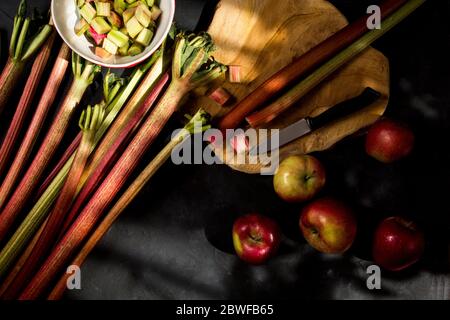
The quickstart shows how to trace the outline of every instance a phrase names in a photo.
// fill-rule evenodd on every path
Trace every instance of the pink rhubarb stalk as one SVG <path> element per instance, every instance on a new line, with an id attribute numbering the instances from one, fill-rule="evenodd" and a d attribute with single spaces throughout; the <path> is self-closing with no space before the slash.
<path id="1" fill-rule="evenodd" d="M 30 30 L 31 18 L 26 17 L 27 11 L 25 0 L 21 0 L 17 13 L 14 19 L 13 31 L 10 42 L 9 53 L 9 57 L 7 63 L 0 76 L 0 115 L 7 104 L 10 97 L 22 75 L 26 62 L 37 53 L 46 40 L 54 30 L 50 23 L 42 27 L 35 35 L 30 37 Z"/>
<path id="2" fill-rule="evenodd" d="M 30 74 L 28 78 L 10 126 L 6 134 L 6 136 L 0 148 L 0 177 L 2 177 L 12 153 L 14 147 L 17 143 L 18 137 L 24 124 L 25 118 L 28 113 L 46 66 L 48 62 L 53 44 L 55 39 L 55 33 L 53 33 L 34 61 Z"/>
<path id="3" fill-rule="evenodd" d="M 172 115 L 177 109 L 181 101 L 187 93 L 198 86 L 205 85 L 223 74 L 225 68 L 209 59 L 209 53 L 213 47 L 209 36 L 205 34 L 200 36 L 191 35 L 187 36 L 183 35 L 178 36 L 172 67 L 172 82 L 165 93 L 149 116 L 145 121 L 118 161 L 87 204 L 71 227 L 49 256 L 28 286 L 22 293 L 20 298 L 25 300 L 38 298 L 42 294 L 75 251 L 86 238 L 104 211 L 112 202 L 127 181 L 147 150 L 154 141 Z"/>
<path id="4" fill-rule="evenodd" d="M 80 57 L 74 56 L 73 66 L 75 77 L 74 81 L 61 106 L 35 158 L 16 189 L 0 214 L 0 241 L 5 237 L 11 226 L 35 190 L 43 173 L 60 143 L 68 127 L 72 115 L 84 94 L 86 90 L 93 81 L 96 74 L 100 71 L 100 67 L 94 65 L 87 61 L 84 67 Z"/>
<path id="5" fill-rule="evenodd" d="M 186 138 L 192 134 L 199 133 L 210 128 L 208 124 L 211 116 L 202 110 L 199 110 L 190 120 L 186 126 L 163 148 L 131 184 L 111 209 L 90 237 L 79 253 L 72 262 L 71 265 L 81 266 L 89 254 L 95 246 L 111 227 L 114 222 L 139 193 L 148 182 L 165 162 L 169 159 L 173 149 L 186 140 Z M 49 300 L 57 300 L 61 298 L 67 286 L 67 275 L 63 275 L 48 297 Z"/>
<path id="6" fill-rule="evenodd" d="M 61 84 L 69 64 L 70 50 L 68 46 L 63 44 L 60 50 L 54 66 L 51 72 L 50 76 L 29 127 L 13 161 L 9 168 L 8 172 L 0 188 L 0 209 L 2 208 L 16 183 L 28 159 L 39 134 L 43 125 L 49 110 L 53 103 L 59 88 Z"/>
<path id="7" fill-rule="evenodd" d="M 79 125 L 82 131 L 82 139 L 78 148 L 72 165 L 66 180 L 53 209 L 49 215 L 44 228 L 39 238 L 26 262 L 10 286 L 9 293 L 14 295 L 19 293 L 20 291 L 33 275 L 40 263 L 55 243 L 62 224 L 66 216 L 67 210 L 70 206 L 76 194 L 78 184 L 89 156 L 94 147 L 95 141 L 95 135 L 98 128 L 103 120 L 105 111 L 99 104 L 93 108 L 89 106 L 82 114 Z"/>
<path id="8" fill-rule="evenodd" d="M 132 134 L 139 126 L 141 122 L 152 107 L 155 102 L 160 95 L 169 80 L 169 74 L 165 73 L 145 101 L 116 138 L 113 143 L 109 148 L 106 154 L 102 158 L 100 162 L 91 175 L 85 183 L 73 206 L 66 220 L 63 228 L 61 234 L 70 226 L 79 211 L 81 207 L 95 190 L 98 185 L 102 180 L 114 162 L 120 154 L 120 151 L 124 149 L 124 145 L 130 138 Z"/>

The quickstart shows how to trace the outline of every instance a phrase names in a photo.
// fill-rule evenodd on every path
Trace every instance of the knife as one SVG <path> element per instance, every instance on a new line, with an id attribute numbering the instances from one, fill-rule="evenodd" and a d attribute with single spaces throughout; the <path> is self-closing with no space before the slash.
<path id="1" fill-rule="evenodd" d="M 302 119 L 295 123 L 281 130 L 270 138 L 253 147 L 250 151 L 250 155 L 265 154 L 268 152 L 281 147 L 332 122 L 349 115 L 370 105 L 377 101 L 382 96 L 379 92 L 369 87 L 368 87 L 358 96 L 340 103 L 319 115 L 315 117 L 309 117 Z M 279 136 L 279 142 L 278 146 L 271 146 L 271 141 L 277 141 L 277 136 Z"/>

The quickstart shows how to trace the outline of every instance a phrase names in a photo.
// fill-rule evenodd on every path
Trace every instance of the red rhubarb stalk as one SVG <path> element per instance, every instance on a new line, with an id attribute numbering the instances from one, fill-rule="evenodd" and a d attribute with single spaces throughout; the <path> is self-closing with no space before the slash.
<path id="1" fill-rule="evenodd" d="M 18 292 L 11 286 L 15 279 L 22 269 L 28 258 L 31 254 L 45 226 L 46 221 L 45 220 L 39 229 L 34 235 L 32 239 L 29 243 L 27 247 L 22 254 L 11 270 L 8 275 L 2 283 L 0 290 L 0 300 L 12 300 L 16 298 L 20 292 Z"/>
<path id="2" fill-rule="evenodd" d="M 34 35 L 30 36 L 30 27 L 31 19 L 26 17 L 27 11 L 25 0 L 22 0 L 19 5 L 17 13 L 14 19 L 13 31 L 10 42 L 9 53 L 9 58 L 0 76 L 0 114 L 2 113 L 24 70 L 25 64 L 30 58 L 34 56 L 53 31 L 53 27 L 49 24 L 44 26 Z"/>
<path id="3" fill-rule="evenodd" d="M 98 242 L 107 232 L 118 217 L 134 199 L 148 182 L 165 162 L 169 159 L 173 149 L 181 143 L 192 134 L 199 133 L 210 128 L 208 124 L 210 119 L 210 115 L 202 110 L 199 110 L 189 121 L 187 125 L 163 148 L 138 176 L 109 211 L 83 247 L 80 252 L 72 262 L 71 265 L 81 266 L 89 254 Z M 58 282 L 47 299 L 51 300 L 57 300 L 61 298 L 67 286 L 67 277 L 65 274 Z"/>
<path id="4" fill-rule="evenodd" d="M 102 158 L 100 162 L 95 168 L 92 174 L 85 183 L 81 191 L 73 205 L 65 221 L 64 226 L 61 230 L 61 235 L 70 226 L 79 211 L 81 207 L 95 190 L 98 185 L 102 180 L 124 148 L 125 141 L 128 141 L 132 134 L 139 126 L 141 122 L 152 107 L 155 102 L 160 95 L 169 80 L 169 74 L 165 73 L 159 81 L 145 101 L 130 120 L 125 127 L 121 130 L 119 134 L 111 145 L 106 153 Z"/>
<path id="5" fill-rule="evenodd" d="M 22 75 L 24 68 L 25 64 L 20 62 L 14 63 L 12 59 L 9 57 L 0 77 L 1 88 L 0 91 L 0 114 L 1 114 L 7 103 L 13 91 L 20 79 Z"/>
<path id="6" fill-rule="evenodd" d="M 70 50 L 68 46 L 63 44 L 60 50 L 54 66 L 52 70 L 47 83 L 29 127 L 5 178 L 0 188 L 0 209 L 2 208 L 16 183 L 28 159 L 39 134 L 43 125 L 49 110 L 54 101 L 59 88 L 61 84 L 69 64 Z"/>
<path id="7" fill-rule="evenodd" d="M 145 121 L 118 161 L 92 197 L 68 231 L 57 245 L 25 290 L 21 294 L 20 299 L 35 299 L 40 296 L 75 251 L 85 239 L 106 208 L 110 205 L 117 194 L 124 185 L 149 147 L 156 138 L 173 113 L 177 110 L 180 102 L 188 92 L 199 86 L 205 85 L 223 74 L 225 68 L 208 58 L 213 47 L 209 36 L 205 34 L 200 36 L 191 35 L 187 36 L 183 35 L 178 36 L 172 67 L 172 81 L 167 90 L 149 116 Z"/>
<path id="8" fill-rule="evenodd" d="M 122 92 L 120 91 L 125 84 L 125 79 L 119 77 L 115 74 L 109 71 L 104 77 L 103 85 L 104 99 L 101 104 L 106 105 L 106 113 L 114 113 L 114 108 L 120 109 L 124 102 L 121 102 Z M 53 180 L 64 167 L 66 163 L 74 160 L 71 160 L 81 141 L 82 135 L 80 132 L 65 151 L 56 165 L 41 185 L 37 193 L 37 198 L 38 200 L 49 186 Z"/>
<path id="9" fill-rule="evenodd" d="M 331 58 L 339 52 L 351 44 L 367 32 L 367 17 L 366 15 L 347 26 L 316 46 L 268 79 L 256 89 L 241 101 L 225 116 L 220 120 L 219 127 L 221 130 L 234 129 L 244 121 L 245 117 L 279 94 L 285 89 L 297 83 L 300 79 Z M 390 15 L 408 1 L 406 0 L 385 0 L 380 6 L 382 20 Z"/>
<path id="10" fill-rule="evenodd" d="M 10 126 L 6 134 L 6 136 L 0 148 L 0 177 L 2 177 L 10 159 L 14 147 L 17 143 L 19 134 L 24 124 L 25 118 L 28 113 L 42 76 L 49 59 L 51 50 L 56 36 L 54 32 L 44 46 L 34 61 L 30 74 L 28 78 Z"/>
<path id="11" fill-rule="evenodd" d="M 94 107 L 89 107 L 82 113 L 79 125 L 82 131 L 82 139 L 76 153 L 73 163 L 63 187 L 59 195 L 55 205 L 48 218 L 44 228 L 39 238 L 26 262 L 10 286 L 9 293 L 19 293 L 22 288 L 29 280 L 45 256 L 55 243 L 60 228 L 65 218 L 67 211 L 75 197 L 78 184 L 86 164 L 88 158 L 94 147 L 95 135 L 98 128 L 103 120 L 104 114 L 104 107 L 97 105 Z"/>
<path id="12" fill-rule="evenodd" d="M 167 59 L 165 48 L 163 47 L 158 54 L 156 61 L 135 92 L 120 114 L 117 117 L 110 127 L 93 155 L 82 179 L 81 182 L 82 186 L 87 179 L 93 172 L 107 152 L 115 142 L 120 133 L 124 130 L 146 98 L 150 91 L 156 84 L 159 78 L 165 73 L 169 66 L 171 59 Z"/>
<path id="13" fill-rule="evenodd" d="M 75 159 L 76 153 L 73 153 L 57 174 L 43 194 L 38 199 L 9 240 L 0 252 L 0 277 L 12 266 L 16 259 L 27 245 L 32 236 L 45 220 L 50 212 L 66 180 Z M 124 83 L 124 79 L 119 78 L 112 73 L 108 73 L 104 78 L 105 97 L 101 104 L 102 106 L 107 104 L 107 102 L 113 100 L 108 107 L 110 110 L 107 117 L 96 132 L 94 145 L 96 145 L 103 135 L 104 131 L 109 127 L 114 118 L 108 118 L 119 111 L 131 93 L 132 89 L 137 84 L 134 77 L 119 95 L 118 100 L 115 97 Z M 141 67 L 135 71 L 140 72 Z"/>
<path id="14" fill-rule="evenodd" d="M 49 173 L 44 181 L 39 188 L 38 192 L 37 193 L 37 198 L 39 198 L 45 191 L 59 172 L 74 154 L 76 151 L 81 141 L 82 135 L 78 134 L 69 146 L 61 157 L 54 169 Z"/>
<path id="15" fill-rule="evenodd" d="M 72 115 L 84 94 L 86 90 L 93 81 L 96 74 L 100 71 L 100 67 L 94 65 L 88 62 L 84 65 L 80 57 L 74 54 L 73 64 L 75 79 L 60 108 L 35 158 L 16 189 L 0 214 L 0 241 L 5 237 L 10 227 L 35 190 L 43 173 L 60 143 L 68 127 Z"/>

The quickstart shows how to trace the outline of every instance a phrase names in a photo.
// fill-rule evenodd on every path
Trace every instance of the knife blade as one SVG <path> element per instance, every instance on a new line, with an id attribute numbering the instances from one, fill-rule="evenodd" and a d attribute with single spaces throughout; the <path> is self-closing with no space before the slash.
<path id="1" fill-rule="evenodd" d="M 381 93 L 369 87 L 368 87 L 358 96 L 340 103 L 329 109 L 323 113 L 315 117 L 309 117 L 302 119 L 291 125 L 283 129 L 279 130 L 279 132 L 271 136 L 271 138 L 264 141 L 250 150 L 250 155 L 265 154 L 270 151 L 279 148 L 332 122 L 349 115 L 370 105 L 377 101 L 381 97 Z M 271 146 L 271 141 L 280 141 L 276 146 Z"/>

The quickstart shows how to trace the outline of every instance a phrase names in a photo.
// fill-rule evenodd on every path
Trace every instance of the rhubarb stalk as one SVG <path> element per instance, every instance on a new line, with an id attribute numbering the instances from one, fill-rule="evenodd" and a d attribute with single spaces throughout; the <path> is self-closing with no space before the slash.
<path id="1" fill-rule="evenodd" d="M 88 158 L 94 147 L 96 132 L 101 124 L 104 116 L 104 107 L 97 105 L 94 107 L 89 107 L 82 113 L 79 124 L 82 131 L 82 138 L 79 146 L 76 152 L 75 158 L 55 205 L 48 218 L 44 228 L 39 238 L 26 262 L 10 286 L 9 295 L 13 296 L 19 293 L 22 288 L 29 280 L 43 259 L 54 244 L 60 228 L 65 218 L 67 211 L 75 197 L 78 184 L 86 164 Z"/>
<path id="2" fill-rule="evenodd" d="M 205 111 L 199 110 L 194 117 L 192 117 L 186 126 L 164 147 L 139 175 L 127 189 L 107 214 L 85 244 L 79 253 L 72 262 L 71 265 L 81 266 L 89 254 L 100 240 L 106 233 L 119 216 L 134 199 L 159 169 L 169 158 L 173 150 L 189 136 L 203 131 L 211 127 L 208 124 L 210 117 Z M 67 277 L 65 274 L 58 282 L 47 299 L 51 300 L 56 300 L 61 298 L 66 288 Z"/>
<path id="3" fill-rule="evenodd" d="M 81 207 L 89 197 L 95 190 L 99 183 L 103 178 L 119 155 L 125 144 L 139 125 L 151 108 L 163 90 L 169 79 L 169 74 L 165 73 L 142 105 L 137 111 L 127 124 L 127 126 L 120 131 L 113 142 L 96 167 L 94 173 L 87 181 L 80 184 L 82 188 L 66 220 L 63 228 L 61 228 L 61 236 L 67 229 L 73 220 Z M 94 155 L 98 153 L 95 151 Z"/>
<path id="4" fill-rule="evenodd" d="M 206 33 L 199 36 L 182 34 L 178 36 L 172 66 L 172 81 L 165 93 L 127 147 L 118 161 L 74 222 L 71 227 L 49 256 L 25 290 L 21 294 L 20 299 L 34 299 L 40 296 L 89 233 L 104 211 L 112 202 L 116 195 L 124 185 L 145 153 L 179 105 L 186 94 L 199 86 L 206 85 L 224 73 L 226 68 L 210 59 L 210 53 L 213 47 L 210 37 Z"/>
<path id="5" fill-rule="evenodd" d="M 1 204 L 5 202 L 24 167 L 35 144 L 50 108 L 53 103 L 59 88 L 61 84 L 69 64 L 70 54 L 70 49 L 65 43 L 61 47 L 53 68 L 50 74 L 49 78 L 28 129 L 16 155 L 0 188 L 0 209 L 2 206 Z"/>
<path id="6" fill-rule="evenodd" d="M 34 28 L 29 28 L 32 22 L 31 18 L 26 17 L 27 11 L 25 0 L 21 0 L 17 13 L 14 19 L 13 30 L 10 42 L 9 53 L 9 58 L 0 76 L 0 81 L 1 85 L 0 90 L 0 114 L 2 113 L 12 93 L 24 70 L 25 64 L 40 48 L 53 31 L 53 27 L 49 24 L 45 25 L 34 35 L 30 35 L 30 31 Z"/>
<path id="7" fill-rule="evenodd" d="M 220 121 L 219 128 L 223 130 L 228 129 L 234 129 L 244 121 L 245 117 L 271 99 L 281 93 L 285 89 L 297 83 L 303 77 L 344 49 L 355 41 L 367 32 L 367 21 L 368 15 L 364 16 L 340 30 L 295 60 L 287 66 L 272 76 L 241 101 L 225 116 Z M 408 1 L 406 0 L 385 0 L 380 4 L 381 20 L 390 15 Z"/>
<path id="8" fill-rule="evenodd" d="M 25 118 L 28 113 L 46 66 L 50 56 L 51 51 L 56 35 L 54 31 L 34 61 L 30 74 L 28 78 L 21 97 L 14 115 L 12 121 L 0 148 L 0 177 L 3 177 L 7 165 L 14 147 L 17 143 L 18 137 L 24 124 Z"/>
<path id="9" fill-rule="evenodd" d="M 4 238 L 15 219 L 23 208 L 35 189 L 44 171 L 61 141 L 68 127 L 72 115 L 84 94 L 86 90 L 93 81 L 96 74 L 100 71 L 101 68 L 89 62 L 84 63 L 80 57 L 74 54 L 72 63 L 75 77 L 73 83 L 54 120 L 35 158 L 16 189 L 0 214 L 0 241 Z"/>
<path id="10" fill-rule="evenodd" d="M 61 169 L 37 201 L 0 253 L 0 275 L 12 265 L 17 257 L 23 250 L 33 235 L 45 219 L 63 186 L 64 183 L 75 158 L 75 153 L 69 157 L 68 161 L 64 163 Z M 106 101 L 110 101 L 115 104 L 114 108 L 110 111 L 110 115 L 116 107 L 120 109 L 122 104 L 126 101 L 126 98 L 120 99 L 116 99 L 120 96 L 129 96 L 131 91 L 126 89 L 131 85 L 131 81 L 125 89 L 116 94 L 109 94 L 101 104 L 106 104 Z M 106 128 L 110 125 L 105 118 L 95 135 L 94 142 L 94 147 L 101 138 L 100 131 Z M 125 80 L 114 77 L 115 80 L 112 83 L 108 80 L 111 78 L 109 74 L 103 80 L 110 83 L 113 92 L 118 84 L 123 85 Z M 82 140 L 82 134 L 79 139 Z M 75 150 L 79 147 L 76 145 Z M 74 142 L 78 141 L 75 138 Z"/>
<path id="11" fill-rule="evenodd" d="M 72 207 L 64 226 L 61 230 L 61 234 L 66 230 L 90 194 L 94 191 L 107 169 L 115 158 L 125 142 L 139 125 L 158 97 L 169 79 L 169 75 L 166 71 L 170 64 L 171 58 L 167 58 L 167 53 L 171 52 L 170 48 L 166 48 L 166 44 L 164 44 L 161 50 L 154 56 L 155 62 L 137 90 L 107 132 L 92 156 L 79 185 L 83 188 Z M 152 90 L 150 94 L 148 90 Z"/>
<path id="12" fill-rule="evenodd" d="M 11 285 L 14 281 L 22 269 L 28 258 L 32 253 L 33 249 L 44 229 L 46 221 L 44 222 L 34 236 L 14 266 L 11 270 L 8 275 L 2 283 L 0 289 L 0 300 L 12 300 L 16 297 L 18 293 L 13 290 Z"/>
<path id="13" fill-rule="evenodd" d="M 410 0 L 401 8 L 383 21 L 380 29 L 375 29 L 367 33 L 360 38 L 330 60 L 324 64 L 313 73 L 291 89 L 284 95 L 272 104 L 260 111 L 253 114 L 245 119 L 253 127 L 257 127 L 266 124 L 270 122 L 291 106 L 317 85 L 342 66 L 350 61 L 370 46 L 374 42 L 400 22 L 426 1 L 424 0 Z"/>
<path id="14" fill-rule="evenodd" d="M 111 73 L 109 69 L 107 73 L 104 77 L 103 86 L 103 95 L 105 100 L 101 103 L 107 106 L 113 105 L 112 102 L 118 96 L 119 92 L 125 84 L 125 79 L 118 77 L 115 73 Z M 40 187 L 39 189 L 37 198 L 39 198 L 67 161 L 73 156 L 79 145 L 82 137 L 82 133 L 79 133 L 65 151 L 58 162 L 56 166 L 47 177 Z"/>
<path id="15" fill-rule="evenodd" d="M 166 57 L 165 46 L 155 55 L 156 60 L 151 69 L 142 81 L 141 84 L 123 110 L 118 116 L 106 134 L 105 137 L 97 148 L 86 170 L 86 174 L 82 182 L 83 184 L 86 179 L 96 168 L 106 153 L 116 141 L 119 135 L 130 122 L 138 111 L 144 101 L 152 88 L 157 84 L 158 79 L 160 79 L 169 67 L 171 60 Z"/>
<path id="16" fill-rule="evenodd" d="M 112 124 L 118 122 L 116 119 L 118 115 L 122 114 L 121 110 L 126 103 L 130 96 L 136 88 L 140 84 L 142 79 L 150 68 L 158 61 L 161 51 L 157 51 L 147 62 L 134 70 L 127 85 L 110 101 L 106 109 L 106 113 L 107 115 L 101 127 L 98 131 L 96 140 L 96 144 L 99 142 Z M 81 138 L 81 135 L 78 135 L 71 144 L 50 174 L 41 186 L 38 193 L 38 197 L 42 196 L 45 190 L 47 190 L 50 184 L 63 169 L 69 161 L 73 161 L 73 154 L 76 149 Z M 110 90 L 114 92 L 114 89 Z"/>

